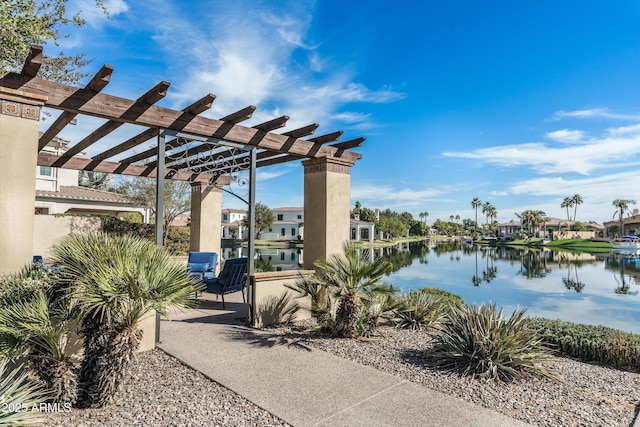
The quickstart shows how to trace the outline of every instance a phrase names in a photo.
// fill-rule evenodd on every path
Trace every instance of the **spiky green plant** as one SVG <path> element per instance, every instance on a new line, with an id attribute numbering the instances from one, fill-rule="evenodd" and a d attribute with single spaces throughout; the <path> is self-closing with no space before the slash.
<path id="1" fill-rule="evenodd" d="M 442 330 L 436 335 L 434 345 L 428 356 L 435 365 L 459 372 L 464 375 L 478 376 L 505 382 L 510 381 L 525 375 L 544 376 L 552 378 L 558 378 L 555 374 L 542 367 L 539 363 L 547 357 L 547 350 L 535 328 L 531 326 L 529 319 L 525 317 L 525 309 L 516 309 L 507 320 L 502 314 L 502 309 L 498 310 L 495 304 L 485 304 L 478 307 L 474 306 L 452 310 L 449 321 L 443 324 Z"/>
<path id="2" fill-rule="evenodd" d="M 376 296 L 393 293 L 393 288 L 381 285 L 381 277 L 391 269 L 390 263 L 383 259 L 371 259 L 367 254 L 358 254 L 356 245 L 346 243 L 344 247 L 344 253 L 333 255 L 326 259 L 317 260 L 315 264 L 316 270 L 314 275 L 303 278 L 290 288 L 298 291 L 301 295 L 310 297 L 312 302 L 312 312 L 322 325 L 336 335 L 343 337 L 355 337 L 363 330 L 359 327 L 368 314 L 365 310 L 373 304 L 362 302 Z M 332 300 L 336 301 L 337 306 L 334 311 L 332 304 Z"/>
<path id="3" fill-rule="evenodd" d="M 183 265 L 170 258 L 170 254 L 154 245 L 151 241 L 129 235 L 111 236 L 101 233 L 70 237 L 54 248 L 53 255 L 56 262 L 62 268 L 61 279 L 75 288 L 74 294 L 83 316 L 80 333 L 83 338 L 84 356 L 80 370 L 80 392 L 79 399 L 82 406 L 102 406 L 111 401 L 129 367 L 131 359 L 139 345 L 142 334 L 137 323 L 141 316 L 153 309 L 163 316 L 168 316 L 170 309 L 195 306 L 196 293 L 204 289 L 199 281 L 189 275 Z"/>
<path id="4" fill-rule="evenodd" d="M 28 361 L 27 365 L 44 384 L 52 401 L 60 403 L 74 403 L 76 394 L 76 380 L 77 360 L 67 354 L 70 332 L 77 325 L 72 302 L 67 293 L 44 270 L 28 265 L 18 274 L 4 277 L 0 279 L 1 290 L 0 295 L 0 353 L 6 357 L 26 357 Z"/>
<path id="5" fill-rule="evenodd" d="M 29 382 L 27 374 L 21 371 L 20 367 L 7 372 L 7 359 L 0 360 L 0 403 L 4 408 L 0 413 L 0 425 L 5 426 L 34 425 L 42 420 L 39 412 L 31 410 L 33 407 L 43 401 L 47 398 L 46 394 L 37 386 Z"/>
<path id="6" fill-rule="evenodd" d="M 396 310 L 395 322 L 398 327 L 406 329 L 418 330 L 431 328 L 437 330 L 446 318 L 448 313 L 451 309 L 449 303 L 442 298 L 425 292 L 415 291 L 408 294 L 402 299 L 402 303 L 398 310 Z"/>

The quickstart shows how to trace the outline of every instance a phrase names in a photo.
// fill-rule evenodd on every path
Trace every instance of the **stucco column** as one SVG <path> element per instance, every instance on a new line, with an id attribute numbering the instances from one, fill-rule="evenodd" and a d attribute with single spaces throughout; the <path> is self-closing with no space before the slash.
<path id="1" fill-rule="evenodd" d="M 344 242 L 349 240 L 350 230 L 350 173 L 353 163 L 336 158 L 316 158 L 302 162 L 304 169 L 304 268 L 313 269 L 314 262 L 321 258 L 325 258 L 332 254 L 342 253 Z"/>
<path id="2" fill-rule="evenodd" d="M 38 127 L 40 109 L 44 104 L 46 97 L 0 87 L 0 268 L 0 276 L 16 272 L 32 261 L 33 249 L 36 170 L 39 134 Z"/>
<path id="3" fill-rule="evenodd" d="M 215 186 L 198 183 L 193 183 L 191 197 L 191 217 L 190 240 L 190 251 L 198 251 L 215 252 L 219 254 L 220 259 L 222 223 L 221 224 L 222 206 L 222 192 L 221 188 Z"/>

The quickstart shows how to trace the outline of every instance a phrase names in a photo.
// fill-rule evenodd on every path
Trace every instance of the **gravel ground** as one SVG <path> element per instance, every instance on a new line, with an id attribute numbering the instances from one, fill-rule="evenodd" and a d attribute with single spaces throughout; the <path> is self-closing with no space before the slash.
<path id="1" fill-rule="evenodd" d="M 640 408 L 640 374 L 612 369 L 564 358 L 553 357 L 543 365 L 559 374 L 565 381 L 559 382 L 547 379 L 532 378 L 508 384 L 502 384 L 460 376 L 430 367 L 422 355 L 424 349 L 429 348 L 431 340 L 426 333 L 386 327 L 380 328 L 384 338 L 354 340 L 328 338 L 301 332 L 301 326 L 273 329 L 274 333 L 288 335 L 290 340 L 298 340 L 302 343 L 395 375 L 437 391 L 477 404 L 534 425 L 549 426 L 632 426 L 636 410 Z"/>
<path id="2" fill-rule="evenodd" d="M 633 424 L 635 412 L 640 406 L 640 374 L 611 369 L 563 358 L 552 358 L 544 364 L 564 378 L 563 382 L 534 378 L 507 384 L 500 384 L 463 377 L 432 368 L 423 360 L 422 351 L 431 345 L 428 334 L 386 327 L 380 328 L 384 338 L 355 340 L 328 338 L 301 332 L 304 325 L 269 329 L 274 333 L 317 349 L 323 350 L 384 371 L 437 391 L 469 401 L 531 424 L 544 426 L 629 426 Z M 130 375 L 125 381 L 113 404 L 101 409 L 72 409 L 70 413 L 47 413 L 45 426 L 131 426 L 135 425 L 158 426 L 287 426 L 288 424 L 231 391 L 212 381 L 159 350 L 138 354 Z"/>
<path id="3" fill-rule="evenodd" d="M 70 413 L 47 413 L 43 425 L 64 427 L 113 426 L 239 426 L 288 426 L 288 424 L 235 393 L 210 380 L 198 372 L 183 365 L 174 358 L 159 350 L 152 350 L 138 355 L 131 371 L 131 375 L 124 380 L 122 389 L 117 393 L 114 403 L 99 409 L 72 409 Z"/>

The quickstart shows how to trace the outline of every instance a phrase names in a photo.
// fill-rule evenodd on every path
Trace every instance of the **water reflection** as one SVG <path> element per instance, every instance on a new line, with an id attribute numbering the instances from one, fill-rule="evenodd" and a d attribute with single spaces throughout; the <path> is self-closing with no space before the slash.
<path id="1" fill-rule="evenodd" d="M 467 245 L 463 246 L 456 242 L 448 242 L 431 246 L 421 242 L 409 244 L 405 247 L 395 247 L 383 252 L 394 263 L 394 272 L 389 275 L 389 281 L 404 292 L 423 287 L 436 287 L 449 290 L 460 295 L 469 303 L 492 301 L 506 308 L 520 306 L 528 307 L 528 314 L 585 323 L 602 324 L 640 333 L 640 258 L 626 258 L 613 254 L 597 254 L 510 247 L 487 247 Z"/>

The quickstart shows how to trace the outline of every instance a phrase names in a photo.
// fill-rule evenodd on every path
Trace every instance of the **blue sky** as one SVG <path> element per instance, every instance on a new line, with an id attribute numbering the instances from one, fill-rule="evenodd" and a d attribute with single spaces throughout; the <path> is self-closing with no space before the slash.
<path id="1" fill-rule="evenodd" d="M 364 136 L 368 139 L 358 150 L 364 157 L 353 167 L 351 185 L 352 205 L 358 200 L 366 207 L 418 213 L 429 211 L 428 223 L 454 215 L 473 219 L 472 198 L 477 197 L 496 206 L 500 223 L 515 218 L 514 212 L 537 208 L 554 217 L 566 218 L 566 210 L 559 208 L 563 198 L 578 193 L 585 201 L 577 210 L 577 220 L 602 222 L 612 219 L 614 198 L 640 200 L 640 25 L 640 3 L 636 1 L 378 1 L 249 1 L 107 0 L 112 19 L 108 20 L 89 1 L 69 0 L 73 8 L 82 8 L 90 25 L 76 30 L 59 44 L 66 53 L 82 50 L 95 60 L 87 69 L 93 73 L 104 63 L 115 66 L 114 76 L 104 92 L 135 99 L 162 79 L 171 82 L 168 96 L 158 105 L 181 109 L 210 92 L 217 96 L 212 109 L 203 115 L 218 118 L 251 104 L 258 107 L 249 126 L 283 115 L 292 117 L 283 132 L 314 122 L 321 124 L 315 135 L 344 130 L 343 140 Z M 299 162 L 259 169 L 257 199 L 271 207 L 303 205 L 303 173 Z M 60 135 L 75 142 L 100 125 L 99 119 L 83 118 Z M 88 151 L 89 156 L 138 132 L 125 126 Z M 225 207 L 242 208 L 234 198 L 224 198 Z"/>

